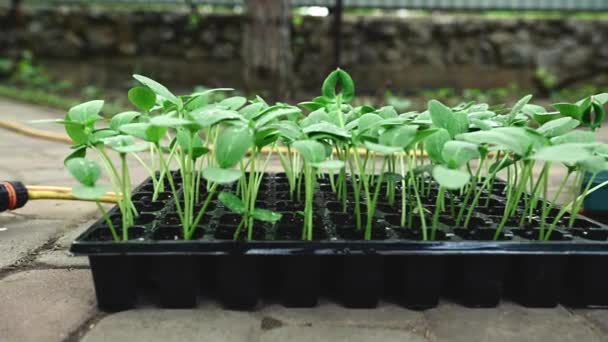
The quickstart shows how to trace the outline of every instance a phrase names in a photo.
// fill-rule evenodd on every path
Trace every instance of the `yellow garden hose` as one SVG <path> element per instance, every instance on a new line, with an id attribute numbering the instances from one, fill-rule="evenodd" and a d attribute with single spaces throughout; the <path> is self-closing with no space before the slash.
<path id="1" fill-rule="evenodd" d="M 23 135 L 29 136 L 34 138 L 38 138 L 61 143 L 72 144 L 72 141 L 67 135 L 38 129 L 35 129 L 23 124 L 15 122 L 4 120 L 0 120 L 0 128 L 4 128 Z"/>
<path id="2" fill-rule="evenodd" d="M 74 196 L 70 188 L 49 186 L 26 186 L 19 182 L 12 182 L 4 181 L 0 183 L 0 212 L 8 210 L 14 210 L 23 207 L 29 200 L 38 199 L 73 200 L 82 200 Z M 90 201 L 109 203 L 115 203 L 120 199 L 120 195 L 113 193 L 106 193 L 105 195 L 96 200 L 92 200 Z"/>
<path id="3" fill-rule="evenodd" d="M 76 198 L 73 194 L 71 188 L 65 187 L 42 186 L 38 186 L 26 185 L 29 200 L 42 199 L 70 200 L 81 200 L 83 199 Z M 97 201 L 105 203 L 116 203 L 120 198 L 120 196 L 112 192 L 108 192 L 103 196 L 97 199 Z"/>

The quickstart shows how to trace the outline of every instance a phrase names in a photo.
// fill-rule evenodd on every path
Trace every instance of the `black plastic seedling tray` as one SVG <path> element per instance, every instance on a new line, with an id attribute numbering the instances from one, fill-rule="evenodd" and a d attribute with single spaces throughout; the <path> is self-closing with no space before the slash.
<path id="1" fill-rule="evenodd" d="M 108 311 L 124 310 L 136 306 L 138 297 L 153 297 L 160 306 L 174 308 L 195 307 L 200 299 L 215 298 L 231 309 L 254 309 L 260 301 L 279 301 L 289 307 L 313 307 L 321 296 L 328 297 L 354 308 L 373 307 L 383 298 L 413 309 L 423 309 L 435 306 L 441 296 L 450 297 L 469 307 L 495 307 L 501 298 L 508 297 L 526 306 L 549 307 L 562 303 L 572 306 L 608 306 L 608 294 L 606 290 L 608 262 L 608 227 L 583 217 L 578 218 L 573 229 L 558 228 L 549 242 L 535 241 L 536 225 L 506 228 L 498 241 L 492 239 L 504 200 L 500 195 L 501 183 L 487 197 L 489 206 L 476 212 L 470 229 L 454 229 L 446 218 L 436 241 L 420 241 L 420 227 L 415 223 L 409 228 L 398 227 L 399 209 L 380 201 L 374 219 L 373 241 L 364 241 L 355 229 L 354 214 L 350 206 L 345 214 L 323 178 L 314 197 L 316 206 L 314 241 L 300 241 L 302 220 L 296 213 L 304 207 L 290 198 L 285 174 L 267 174 L 262 182 L 258 206 L 282 212 L 284 217 L 275 225 L 260 224 L 255 228 L 253 241 L 232 240 L 239 218 L 228 211 L 215 199 L 192 240 L 184 242 L 171 193 L 161 193 L 158 202 L 152 202 L 152 183 L 148 180 L 136 189 L 133 196 L 140 215 L 129 231 L 130 241 L 114 242 L 103 220 L 99 220 L 73 242 L 71 253 L 89 256 L 99 307 Z M 119 211 L 114 207 L 109 214 L 119 222 Z M 425 199 L 431 206 L 435 199 Z"/>

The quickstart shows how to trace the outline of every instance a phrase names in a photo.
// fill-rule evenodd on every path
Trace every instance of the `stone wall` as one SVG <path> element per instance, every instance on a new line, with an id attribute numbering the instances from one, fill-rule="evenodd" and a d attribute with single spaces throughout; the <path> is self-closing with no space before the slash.
<path id="1" fill-rule="evenodd" d="M 365 16 L 345 18 L 342 42 L 342 66 L 353 74 L 361 90 L 371 93 L 386 86 L 403 91 L 425 88 L 453 87 L 458 88 L 484 88 L 505 86 L 515 82 L 524 87 L 535 86 L 535 69 L 543 67 L 558 74 L 560 83 L 585 82 L 608 83 L 608 22 L 570 19 L 486 19 L 477 17 L 431 16 L 411 18 Z M 20 49 L 30 49 L 37 58 L 48 64 L 51 71 L 82 83 L 114 84 L 126 81 L 132 72 L 146 73 L 173 85 L 188 87 L 195 84 L 240 86 L 241 34 L 243 17 L 239 15 L 205 15 L 195 23 L 187 12 L 118 12 L 61 8 L 24 13 L 21 28 L 0 33 L 0 55 L 13 55 Z M 324 75 L 331 67 L 333 60 L 331 28 L 331 18 L 305 17 L 293 25 L 293 47 L 297 87 L 306 91 L 316 91 Z"/>

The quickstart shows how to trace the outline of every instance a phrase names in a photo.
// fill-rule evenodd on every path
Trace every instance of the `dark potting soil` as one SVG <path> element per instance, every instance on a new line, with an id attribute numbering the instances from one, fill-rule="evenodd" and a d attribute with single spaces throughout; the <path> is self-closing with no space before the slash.
<path id="1" fill-rule="evenodd" d="M 330 190 L 329 178 L 321 178 L 318 182 L 319 191 L 315 192 L 315 208 L 313 241 L 350 241 L 363 240 L 368 213 L 364 198 L 360 199 L 359 208 L 360 212 L 359 229 L 357 229 L 356 205 L 354 200 L 338 201 Z M 261 241 L 301 241 L 301 234 L 303 203 L 297 199 L 297 194 L 290 194 L 288 178 L 283 174 L 266 174 L 263 179 L 256 206 L 280 212 L 285 217 L 274 225 L 255 222 L 252 233 L 253 239 Z M 157 201 L 153 201 L 153 184 L 148 180 L 133 192 L 134 203 L 140 214 L 135 220 L 135 226 L 130 229 L 129 239 L 140 241 L 159 241 L 181 239 L 180 233 L 173 234 L 180 222 L 172 194 L 166 191 L 159 193 Z M 479 206 L 470 219 L 468 228 L 457 226 L 455 220 L 446 213 L 460 210 L 459 204 L 462 200 L 457 192 L 449 192 L 446 201 L 446 212 L 439 217 L 439 230 L 445 233 L 446 241 L 460 241 L 486 240 L 487 236 L 478 236 L 499 225 L 505 206 L 505 199 L 497 194 L 505 185 L 497 180 L 490 194 L 480 197 Z M 397 242 L 417 239 L 419 234 L 408 230 L 421 231 L 422 224 L 420 216 L 416 213 L 402 225 L 399 183 L 394 183 L 397 187 L 394 201 L 381 197 L 376 206 L 372 221 L 372 240 Z M 216 198 L 212 198 L 192 240 L 210 242 L 232 240 L 242 217 L 228 211 Z M 512 237 L 508 241 L 534 241 L 537 236 L 533 231 L 540 226 L 540 218 L 535 216 L 522 220 L 513 217 L 507 221 L 502 233 Z M 574 222 L 570 241 L 600 241 L 585 237 L 589 230 L 595 235 L 602 235 L 606 227 L 585 218 L 578 218 Z M 112 240 L 104 221 L 98 221 L 80 240 L 88 242 L 107 242 Z M 435 205 L 434 189 L 431 185 L 430 196 L 422 196 L 427 228 L 430 232 Z M 203 180 L 200 191 L 201 195 L 195 205 L 195 210 L 200 210 L 208 194 Z M 115 208 L 109 215 L 116 229 L 121 228 L 121 215 Z M 568 224 L 568 216 L 558 221 L 558 228 L 551 234 L 558 235 Z M 246 238 L 248 232 L 243 227 L 236 240 Z M 417 210 L 414 205 L 407 205 L 406 210 Z M 234 189 L 235 185 L 225 185 L 223 189 Z M 547 224 L 553 222 L 554 216 L 546 219 Z M 349 179 L 348 189 L 353 190 Z M 179 176 L 175 182 L 180 187 Z M 560 210 L 555 207 L 551 213 Z"/>

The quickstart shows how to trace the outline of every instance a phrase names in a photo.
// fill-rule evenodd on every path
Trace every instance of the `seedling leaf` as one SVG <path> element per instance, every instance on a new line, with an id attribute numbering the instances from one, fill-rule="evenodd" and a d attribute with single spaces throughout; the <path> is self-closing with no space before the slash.
<path id="1" fill-rule="evenodd" d="M 565 144 L 544 147 L 531 156 L 530 159 L 556 162 L 561 162 L 567 164 L 576 164 L 592 157 L 587 144 L 569 143 Z"/>
<path id="2" fill-rule="evenodd" d="M 240 120 L 244 121 L 243 116 L 238 112 L 231 110 L 224 109 L 215 107 L 216 108 L 212 108 L 204 107 L 189 113 L 190 118 L 202 127 L 210 127 L 218 123 L 228 120 Z"/>
<path id="3" fill-rule="evenodd" d="M 104 139 L 104 143 L 114 150 L 120 153 L 126 153 L 139 152 L 144 151 L 149 149 L 149 145 L 144 143 L 135 143 L 135 139 L 133 137 L 126 135 L 118 135 L 120 136 L 115 136 Z"/>
<path id="4" fill-rule="evenodd" d="M 71 158 L 65 162 L 65 166 L 75 179 L 84 186 L 91 187 L 95 186 L 96 181 L 100 178 L 101 174 L 101 170 L 97 163 L 92 160 L 90 160 L 83 158 Z"/>
<path id="5" fill-rule="evenodd" d="M 354 97 L 355 89 L 354 82 L 348 73 L 341 69 L 337 69 L 329 74 L 327 78 L 324 81 L 322 87 L 322 93 L 324 97 L 329 99 L 333 99 L 337 96 L 336 89 L 337 85 L 341 87 L 340 93 L 342 97 L 343 102 L 347 103 L 351 101 Z"/>
<path id="6" fill-rule="evenodd" d="M 157 127 L 162 127 L 173 128 L 191 124 L 191 122 L 187 120 L 175 117 L 169 114 L 166 115 L 156 116 L 150 119 L 150 124 Z"/>
<path id="7" fill-rule="evenodd" d="M 315 163 L 311 163 L 311 166 L 321 169 L 332 169 L 332 170 L 336 169 L 340 169 L 344 167 L 344 162 L 340 160 L 326 160 L 321 162 Z"/>
<path id="8" fill-rule="evenodd" d="M 102 119 L 102 118 L 99 114 L 105 102 L 101 100 L 94 100 L 77 105 L 69 109 L 68 114 L 69 121 L 81 124 L 85 126 L 91 126 L 96 122 Z"/>
<path id="9" fill-rule="evenodd" d="M 597 140 L 596 135 L 594 132 L 575 130 L 562 135 L 551 138 L 551 142 L 553 145 L 557 145 L 569 143 L 595 143 Z"/>
<path id="10" fill-rule="evenodd" d="M 228 109 L 233 110 L 237 110 L 244 106 L 247 102 L 247 99 L 243 97 L 237 96 L 233 96 L 235 97 L 230 97 L 223 100 L 219 102 L 219 105 Z"/>
<path id="11" fill-rule="evenodd" d="M 229 127 L 222 130 L 217 139 L 215 147 L 215 158 L 221 168 L 230 168 L 234 166 L 242 159 L 253 144 L 253 135 L 248 127 Z"/>
<path id="12" fill-rule="evenodd" d="M 512 124 L 515 120 L 517 116 L 524 108 L 529 102 L 532 98 L 532 95 L 526 95 L 521 99 L 512 107 L 510 112 L 508 115 L 508 122 Z"/>
<path id="13" fill-rule="evenodd" d="M 164 86 L 161 84 L 147 77 L 140 75 L 136 74 L 132 76 L 138 81 L 147 87 L 155 93 L 173 104 L 177 105 L 181 103 L 181 100 L 179 99 Z"/>
<path id="14" fill-rule="evenodd" d="M 202 171 L 202 176 L 208 181 L 212 183 L 223 184 L 227 184 L 232 183 L 240 179 L 244 175 L 240 170 L 230 169 L 225 169 L 214 167 L 208 167 Z"/>
<path id="15" fill-rule="evenodd" d="M 129 112 L 125 112 L 119 113 L 113 116 L 110 122 L 110 128 L 117 130 L 123 125 L 131 123 L 132 121 L 140 115 L 140 113 L 132 111 L 127 111 Z"/>
<path id="16" fill-rule="evenodd" d="M 478 146 L 472 143 L 461 141 L 449 141 L 445 143 L 442 152 L 442 159 L 446 162 L 448 167 L 452 169 L 456 169 L 462 166 L 472 159 L 480 157 Z"/>
<path id="17" fill-rule="evenodd" d="M 446 129 L 440 128 L 440 129 L 426 138 L 425 143 L 425 148 L 428 154 L 430 159 L 434 162 L 440 164 L 444 162 L 443 160 L 442 153 L 444 145 L 450 140 L 450 135 Z"/>
<path id="18" fill-rule="evenodd" d="M 309 163 L 318 163 L 326 159 L 326 151 L 324 145 L 316 141 L 312 140 L 300 140 L 293 143 L 293 147 L 299 152 L 304 160 Z"/>
<path id="19" fill-rule="evenodd" d="M 247 208 L 241 199 L 235 195 L 231 193 L 225 192 L 221 192 L 218 196 L 219 201 L 227 208 L 232 212 L 239 214 L 243 214 L 247 212 Z"/>
<path id="20" fill-rule="evenodd" d="M 105 195 L 107 191 L 107 187 L 101 185 L 87 186 L 81 184 L 73 187 L 72 190 L 72 194 L 77 198 L 87 200 L 94 200 L 99 198 Z"/>
<path id="21" fill-rule="evenodd" d="M 460 170 L 452 169 L 446 167 L 442 165 L 438 165 L 433 168 L 432 174 L 434 179 L 442 186 L 448 189 L 453 190 L 461 189 L 463 187 L 469 182 L 470 178 L 469 173 Z"/>
<path id="22" fill-rule="evenodd" d="M 156 104 L 156 95 L 150 88 L 141 86 L 137 86 L 130 89 L 128 93 L 128 97 L 132 104 L 145 112 L 149 112 Z"/>
<path id="23" fill-rule="evenodd" d="M 537 129 L 537 132 L 546 136 L 550 138 L 562 135 L 570 131 L 579 126 L 580 122 L 570 117 L 564 117 L 550 121 L 549 121 Z"/>
<path id="24" fill-rule="evenodd" d="M 256 220 L 267 222 L 274 223 L 278 221 L 282 218 L 282 214 L 265 209 L 257 208 L 255 208 L 252 213 L 253 218 Z"/>

